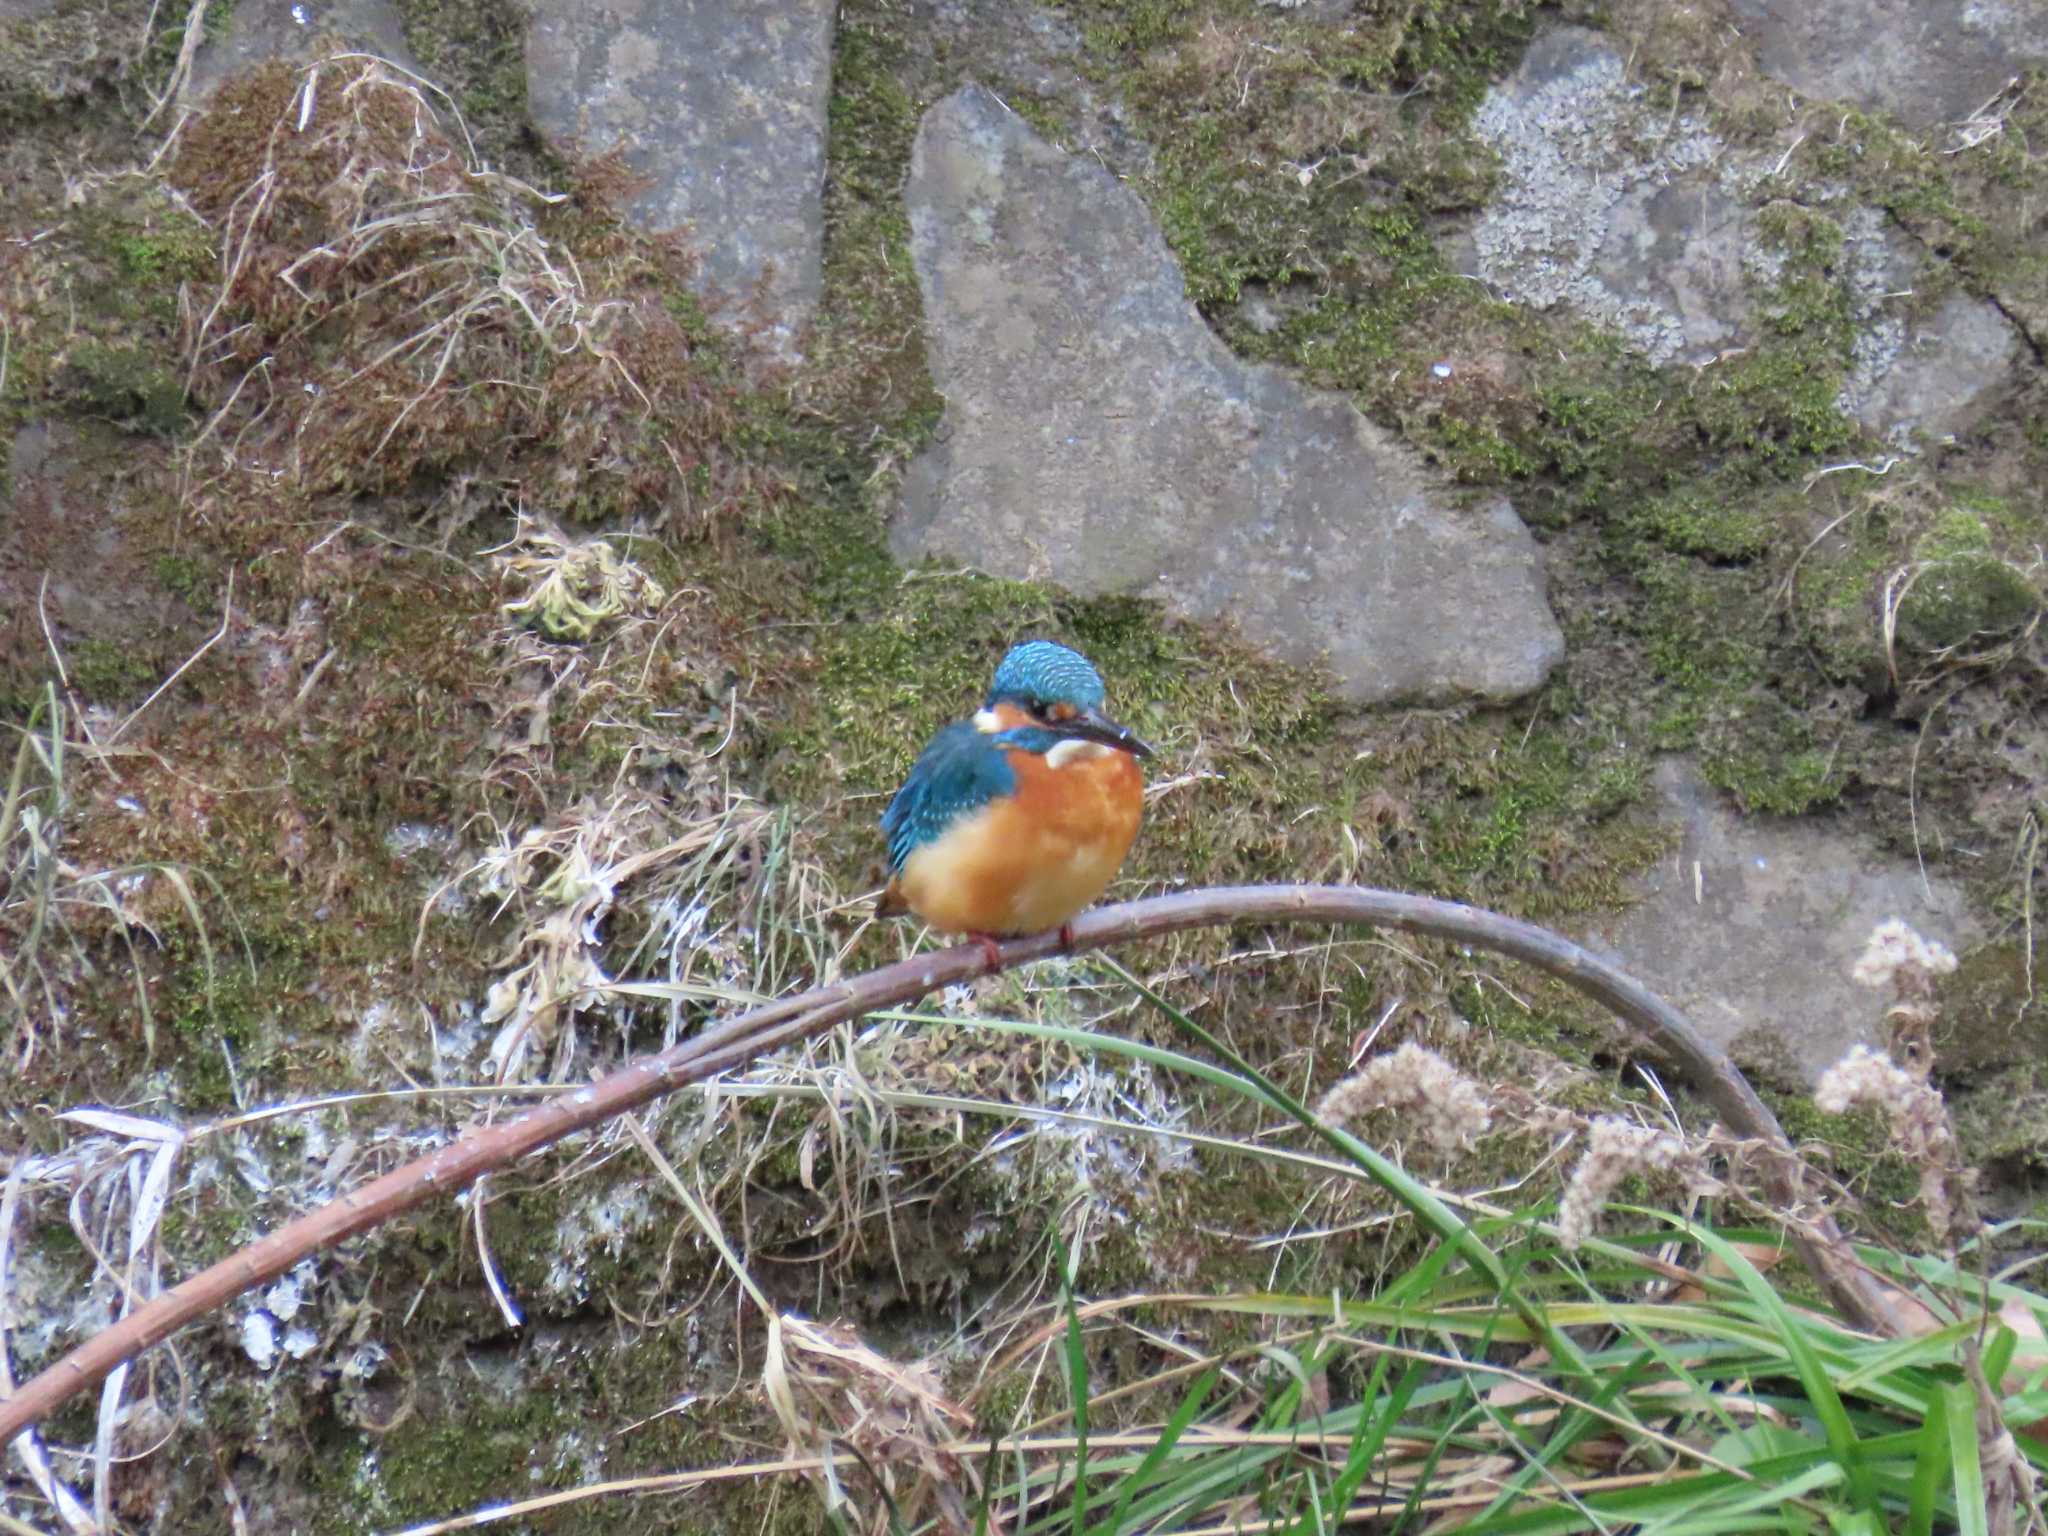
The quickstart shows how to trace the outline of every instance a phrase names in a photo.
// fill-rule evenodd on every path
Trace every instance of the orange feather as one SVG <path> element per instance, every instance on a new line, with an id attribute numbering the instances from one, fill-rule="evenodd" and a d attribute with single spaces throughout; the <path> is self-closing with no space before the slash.
<path id="1" fill-rule="evenodd" d="M 1097 899 L 1114 877 L 1135 838 L 1143 814 L 1143 776 L 1135 758 L 1123 751 L 1098 747 L 1055 762 L 1052 755 L 1010 750 L 1007 756 L 1016 777 L 1016 792 L 963 817 L 938 838 L 914 850 L 883 896 L 883 909 L 910 908 L 941 932 L 1010 935 L 1040 932 L 1060 926 Z"/>

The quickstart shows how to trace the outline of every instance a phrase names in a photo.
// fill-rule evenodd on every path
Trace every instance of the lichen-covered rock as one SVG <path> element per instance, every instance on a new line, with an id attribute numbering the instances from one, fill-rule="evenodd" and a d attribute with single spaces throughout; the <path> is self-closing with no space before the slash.
<path id="1" fill-rule="evenodd" d="M 1513 300 L 1542 310 L 1562 305 L 1619 331 L 1654 362 L 1704 362 L 1736 342 L 1750 310 L 1743 271 L 1747 232 L 1745 209 L 1721 184 L 1723 144 L 1696 116 L 1653 110 L 1628 78 L 1625 61 L 1606 38 L 1583 28 L 1552 29 L 1531 45 L 1517 71 L 1488 94 L 1474 118 L 1475 133 L 1502 158 L 1502 190 L 1471 233 L 1478 274 Z"/>
<path id="2" fill-rule="evenodd" d="M 2048 9 L 2036 0 L 1731 0 L 1731 8 L 1754 45 L 1764 72 L 1808 95 L 1888 112 L 1920 128 L 1965 119 L 1994 98 L 2029 65 L 2048 59 Z"/>
<path id="3" fill-rule="evenodd" d="M 1610 39 L 1587 29 L 1562 26 L 1534 42 L 1514 74 L 1491 91 L 1474 117 L 1474 130 L 1502 159 L 1501 191 L 1470 231 L 1465 259 L 1509 300 L 1539 309 L 1565 308 L 1615 331 L 1652 362 L 1705 364 L 1753 345 L 1774 286 L 1785 275 L 1786 257 L 1759 229 L 1755 190 L 1774 166 L 1769 158 L 1736 153 L 1695 116 L 1651 108 Z M 1903 446 L 1964 431 L 1981 413 L 1983 398 L 2005 378 L 2020 343 L 2015 329 L 1994 304 L 1955 292 L 1931 309 L 1913 309 L 1915 292 L 1940 277 L 1929 257 L 1874 207 L 1838 207 L 1843 257 L 1838 275 L 1855 329 L 1851 367 L 1837 406 L 1866 429 Z M 1842 197 L 1840 187 L 1819 187 L 1810 194 L 1821 208 Z"/>
<path id="4" fill-rule="evenodd" d="M 1660 995 L 1684 1010 L 1707 1037 L 1734 1049 L 1737 1059 L 1759 1069 L 1782 1063 L 1812 1081 L 1856 1043 L 1882 1044 L 1882 1015 L 1891 998 L 1853 984 L 1850 970 L 1876 925 L 1899 917 L 1927 936 L 1959 951 L 1982 931 L 1955 882 L 1873 854 L 1864 835 L 1810 819 L 1744 816 L 1681 758 L 1662 761 L 1655 774 L 1666 817 L 1681 829 L 1681 844 L 1641 879 L 1637 905 L 1596 925 L 1589 937 Z"/>
<path id="5" fill-rule="evenodd" d="M 1844 219 L 1844 276 L 1857 329 L 1850 374 L 1838 405 L 1869 431 L 1903 445 L 1918 437 L 1940 438 L 1961 431 L 1977 419 L 1994 387 L 2005 379 L 2020 345 L 2017 331 L 1993 303 L 1954 291 L 1927 313 L 1905 313 L 1916 287 L 1932 275 L 1908 238 L 1875 209 L 1856 208 Z"/>
<path id="6" fill-rule="evenodd" d="M 1504 500 L 1463 508 L 1340 396 L 1309 392 L 1278 371 L 1247 365 L 1223 347 L 1185 298 L 1178 269 L 1144 206 L 1100 166 L 1049 147 L 987 91 L 970 86 L 931 108 L 919 131 L 908 192 L 913 250 L 930 326 L 932 373 L 949 406 L 936 442 L 910 467 L 891 537 L 899 557 L 938 555 L 1002 574 L 1051 579 L 1085 594 L 1136 593 L 1198 618 L 1226 617 L 1282 658 L 1327 662 L 1353 699 L 1467 694 L 1509 698 L 1538 687 L 1563 652 L 1533 539 Z"/>
<path id="7" fill-rule="evenodd" d="M 529 104 L 535 123 L 552 140 L 600 152 L 623 140 L 627 166 L 649 182 L 628 204 L 640 227 L 658 232 L 688 227 L 700 248 L 707 293 L 727 318 L 738 318 L 740 304 L 758 296 L 759 337 L 771 352 L 792 358 L 820 292 L 826 128 L 835 6 L 828 0 L 693 0 L 657 5 L 631 0 L 595 8 L 568 0 L 539 0 L 527 42 Z"/>
<path id="8" fill-rule="evenodd" d="M 1874 306 L 1856 340 L 1853 370 L 1839 404 L 1869 431 L 1903 446 L 1920 437 L 1940 439 L 1962 431 L 1982 414 L 1986 396 L 2006 378 L 2019 347 L 2019 337 L 1994 304 L 1955 292 L 1924 316 L 1899 317 Z"/>

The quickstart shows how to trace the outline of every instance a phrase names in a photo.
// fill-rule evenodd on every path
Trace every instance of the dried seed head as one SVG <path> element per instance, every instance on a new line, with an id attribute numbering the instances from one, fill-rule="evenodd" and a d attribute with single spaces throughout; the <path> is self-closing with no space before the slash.
<path id="1" fill-rule="evenodd" d="M 1449 1155 L 1468 1147 L 1491 1127 L 1492 1107 L 1481 1089 L 1438 1054 L 1412 1041 L 1367 1062 L 1360 1070 L 1333 1086 L 1317 1105 L 1317 1116 L 1336 1124 L 1346 1124 L 1377 1108 L 1395 1109 L 1402 1113 L 1404 1125 L 1439 1152 Z"/>
<path id="2" fill-rule="evenodd" d="M 1952 951 L 1940 943 L 1924 938 L 1902 920 L 1895 918 L 1879 925 L 1870 936 L 1865 949 L 1851 970 L 1856 983 L 1875 988 L 1930 980 L 1933 976 L 1955 972 L 1959 963 Z"/>
<path id="3" fill-rule="evenodd" d="M 1682 1172 L 1690 1184 L 1703 1189 L 1715 1186 L 1697 1153 L 1678 1134 L 1655 1130 L 1610 1115 L 1595 1119 L 1588 1130 L 1584 1152 L 1560 1200 L 1558 1219 L 1561 1240 L 1568 1249 L 1577 1249 L 1591 1233 L 1596 1218 L 1616 1186 L 1631 1174 L 1650 1172 Z"/>

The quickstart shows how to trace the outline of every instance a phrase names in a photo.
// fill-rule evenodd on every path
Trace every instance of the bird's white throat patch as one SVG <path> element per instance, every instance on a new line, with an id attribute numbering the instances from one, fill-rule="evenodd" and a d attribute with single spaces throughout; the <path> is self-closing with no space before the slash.
<path id="1" fill-rule="evenodd" d="M 977 730 L 985 734 L 996 734 L 1004 728 L 1000 715 L 992 709 L 981 709 L 973 717 L 973 723 Z"/>
<path id="2" fill-rule="evenodd" d="M 1046 761 L 1049 767 L 1058 769 L 1073 763 L 1091 760 L 1108 754 L 1112 749 L 1105 744 L 1091 740 L 1069 739 L 1058 742 L 1046 754 Z"/>

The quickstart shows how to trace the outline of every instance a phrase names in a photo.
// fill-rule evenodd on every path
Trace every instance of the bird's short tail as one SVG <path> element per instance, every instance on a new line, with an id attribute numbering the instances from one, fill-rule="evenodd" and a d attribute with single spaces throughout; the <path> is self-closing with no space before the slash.
<path id="1" fill-rule="evenodd" d="M 876 900 L 875 915 L 878 919 L 907 915 L 911 910 L 898 881 L 892 878 Z"/>

